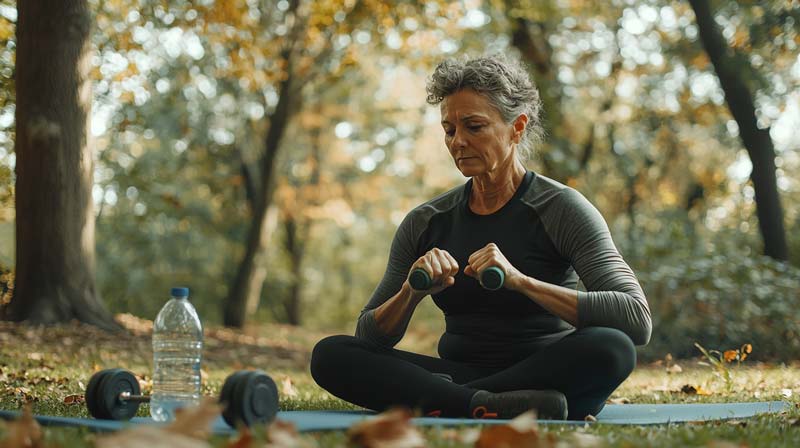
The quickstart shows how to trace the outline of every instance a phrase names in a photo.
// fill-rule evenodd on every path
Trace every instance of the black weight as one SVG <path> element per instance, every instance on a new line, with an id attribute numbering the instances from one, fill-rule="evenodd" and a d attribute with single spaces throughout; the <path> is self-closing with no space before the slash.
<path id="1" fill-rule="evenodd" d="M 108 419 L 117 420 L 129 420 L 135 415 L 139 407 L 139 401 L 119 400 L 120 394 L 126 392 L 132 395 L 140 395 L 140 387 L 138 381 L 132 373 L 123 369 L 111 369 L 101 380 L 98 387 L 98 413 Z"/>
<path id="2" fill-rule="evenodd" d="M 420 291 L 430 289 L 432 281 L 430 275 L 424 269 L 418 268 L 413 270 L 409 276 L 409 285 L 414 289 Z"/>
<path id="3" fill-rule="evenodd" d="M 278 391 L 277 386 L 273 379 L 265 373 L 261 371 L 256 371 L 249 379 L 249 387 L 245 390 L 248 392 L 244 401 L 245 409 L 245 414 L 252 418 L 252 422 L 271 422 L 275 417 L 278 411 Z"/>
<path id="4" fill-rule="evenodd" d="M 240 422 L 246 426 L 250 426 L 255 423 L 268 422 L 274 419 L 278 411 L 278 397 L 277 384 L 265 373 L 259 370 L 250 372 L 237 379 L 232 396 L 231 407 L 235 423 Z"/>
<path id="5" fill-rule="evenodd" d="M 480 278 L 480 282 L 482 286 L 486 289 L 491 290 L 495 290 L 499 289 L 503 286 L 505 278 L 504 272 L 499 268 L 495 266 L 487 268 L 481 273 Z"/>
<path id="6" fill-rule="evenodd" d="M 219 401 L 224 407 L 222 413 L 223 418 L 231 427 L 235 427 L 237 420 L 237 413 L 234 409 L 233 404 L 233 396 L 235 387 L 244 376 L 250 373 L 249 371 L 241 370 L 229 375 L 224 382 L 220 395 Z"/>
<path id="7" fill-rule="evenodd" d="M 101 413 L 101 405 L 99 402 L 99 396 L 98 391 L 101 380 L 114 369 L 104 369 L 93 374 L 86 388 L 85 394 L 84 396 L 86 405 L 90 415 L 95 418 L 100 419 L 107 419 L 110 417 Z"/>

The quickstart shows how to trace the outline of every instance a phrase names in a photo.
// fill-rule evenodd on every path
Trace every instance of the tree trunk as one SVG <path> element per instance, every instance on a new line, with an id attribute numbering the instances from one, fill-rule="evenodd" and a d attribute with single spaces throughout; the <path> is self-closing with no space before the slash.
<path id="1" fill-rule="evenodd" d="M 224 325 L 237 328 L 243 327 L 248 309 L 254 311 L 258 303 L 265 274 L 256 276 L 258 269 L 257 256 L 262 252 L 268 238 L 268 210 L 272 201 L 272 188 L 274 168 L 281 142 L 291 115 L 297 92 L 293 85 L 293 78 L 290 62 L 287 67 L 288 73 L 287 78 L 281 83 L 278 103 L 275 110 L 269 119 L 270 124 L 265 141 L 265 151 L 260 161 L 260 188 L 253 204 L 253 221 L 248 233 L 245 256 L 240 264 L 232 287 L 225 304 L 223 314 Z M 289 55 L 286 61 L 291 62 Z"/>
<path id="2" fill-rule="evenodd" d="M 543 126 L 547 129 L 548 141 L 552 151 L 560 151 L 560 155 L 554 155 L 549 152 L 541 154 L 542 162 L 547 169 L 548 176 L 560 181 L 565 182 L 574 175 L 577 168 L 577 161 L 570 140 L 564 136 L 564 126 L 568 125 L 564 119 L 562 107 L 562 87 L 557 78 L 557 67 L 552 57 L 552 50 L 547 41 L 547 31 L 546 24 L 531 22 L 525 18 L 510 18 L 511 26 L 510 32 L 512 45 L 519 50 L 522 58 L 532 69 L 531 74 L 540 95 L 542 103 L 542 114 Z M 505 7 L 510 11 L 510 4 Z"/>
<path id="3" fill-rule="evenodd" d="M 300 325 L 301 321 L 301 308 L 302 264 L 304 253 L 304 241 L 301 241 L 304 237 L 306 225 L 302 221 L 302 217 L 299 223 L 291 213 L 286 217 L 285 224 L 286 238 L 285 243 L 286 249 L 289 254 L 291 270 L 291 284 L 289 293 L 284 302 L 284 307 L 286 314 L 287 323 L 293 325 Z"/>
<path id="4" fill-rule="evenodd" d="M 119 329 L 98 297 L 95 286 L 94 217 L 92 204 L 93 164 L 87 122 L 91 106 L 91 84 L 89 78 L 91 17 L 87 0 L 27 0 L 18 2 L 16 74 L 16 262 L 15 294 L 4 314 L 13 321 L 25 320 L 36 323 L 57 323 L 74 319 L 109 329 Z"/>
<path id="5" fill-rule="evenodd" d="M 714 21 L 713 15 L 708 0 L 689 0 L 695 13 L 701 41 L 714 67 L 725 95 L 729 109 L 738 125 L 741 139 L 749 155 L 753 166 L 751 178 L 755 192 L 755 199 L 760 231 L 764 242 L 764 254 L 780 261 L 788 260 L 789 255 L 786 240 L 782 208 L 776 180 L 775 151 L 769 133 L 769 129 L 758 129 L 752 95 L 745 82 L 743 72 L 753 71 L 746 59 L 734 59 Z"/>

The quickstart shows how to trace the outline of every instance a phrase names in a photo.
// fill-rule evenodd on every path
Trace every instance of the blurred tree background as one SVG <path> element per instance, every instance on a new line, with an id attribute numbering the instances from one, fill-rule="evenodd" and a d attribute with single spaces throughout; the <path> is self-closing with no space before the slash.
<path id="1" fill-rule="evenodd" d="M 187 285 L 204 321 L 238 326 L 270 321 L 352 333 L 356 317 L 383 273 L 394 229 L 414 206 L 464 181 L 445 150 L 437 109 L 425 105 L 424 79 L 442 58 L 500 52 L 522 58 L 542 92 L 547 137 L 528 167 L 578 189 L 598 207 L 610 225 L 616 243 L 641 280 L 654 315 L 653 341 L 641 351 L 642 358 L 694 355 L 693 341 L 712 347 L 752 343 L 764 360 L 800 357 L 800 176 L 800 3 L 796 0 L 687 2 L 664 0 L 489 0 L 384 2 L 376 0 L 90 0 L 94 23 L 91 60 L 94 95 L 90 125 L 95 160 L 96 268 L 98 293 L 110 310 L 153 318 L 172 285 Z M 13 297 L 15 153 L 15 1 L 0 0 L 0 304 Z M 785 236 L 760 229 L 766 219 L 757 210 L 753 151 L 740 133 L 740 118 L 731 112 L 717 62 L 712 60 L 694 14 L 697 5 L 709 7 L 728 67 L 753 103 L 753 132 L 768 135 L 778 209 L 760 207 Z M 413 326 L 441 331 L 441 314 L 427 300 L 415 316 Z M 765 249 L 765 237 L 784 239 L 784 252 Z"/>

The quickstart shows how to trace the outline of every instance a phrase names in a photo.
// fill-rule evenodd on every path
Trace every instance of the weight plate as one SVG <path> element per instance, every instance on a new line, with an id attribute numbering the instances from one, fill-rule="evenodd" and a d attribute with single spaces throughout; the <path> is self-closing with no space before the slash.
<path id="1" fill-rule="evenodd" d="M 254 371 L 244 378 L 235 392 L 236 394 L 234 402 L 237 406 L 236 410 L 238 411 L 242 421 L 245 425 L 250 426 L 256 423 L 269 422 L 274 418 L 278 410 L 278 398 L 277 387 L 274 381 L 262 371 Z"/>
<path id="2" fill-rule="evenodd" d="M 252 418 L 252 422 L 269 422 L 274 419 L 278 411 L 278 392 L 276 383 L 265 373 L 261 371 L 257 371 L 249 379 L 248 395 L 244 402 L 246 411 Z"/>
<path id="3" fill-rule="evenodd" d="M 98 391 L 101 380 L 114 369 L 104 369 L 93 374 L 86 388 L 84 399 L 90 415 L 97 419 L 107 419 L 110 418 L 100 413 L 101 406 L 99 403 L 99 396 Z"/>
<path id="4" fill-rule="evenodd" d="M 234 373 L 227 377 L 220 393 L 219 401 L 224 407 L 222 414 L 223 418 L 231 427 L 235 427 L 238 419 L 237 414 L 233 405 L 233 395 L 236 386 L 242 378 L 250 373 L 250 371 L 242 370 Z"/>
<path id="5" fill-rule="evenodd" d="M 123 369 L 112 369 L 101 381 L 98 389 L 99 401 L 99 412 L 107 416 L 106 418 L 114 420 L 129 420 L 136 414 L 140 402 L 121 400 L 119 399 L 120 393 L 127 392 L 131 395 L 140 395 L 140 389 L 138 381 L 132 373 Z"/>

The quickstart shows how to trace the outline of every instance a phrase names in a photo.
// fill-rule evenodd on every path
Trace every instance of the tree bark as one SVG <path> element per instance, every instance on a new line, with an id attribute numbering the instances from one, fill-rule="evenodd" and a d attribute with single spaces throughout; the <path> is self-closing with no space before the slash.
<path id="1" fill-rule="evenodd" d="M 25 0 L 18 3 L 16 75 L 16 263 L 15 294 L 4 313 L 9 320 L 39 323 L 57 323 L 74 319 L 108 329 L 120 329 L 102 303 L 95 288 L 94 224 L 95 220 L 92 204 L 93 164 L 87 122 L 91 107 L 91 85 L 89 77 L 91 17 L 87 0 Z"/>
<path id="2" fill-rule="evenodd" d="M 753 98 L 745 82 L 742 72 L 753 71 L 745 59 L 735 60 L 715 23 L 708 0 L 690 0 L 689 2 L 694 10 L 701 41 L 713 65 L 725 95 L 729 110 L 738 124 L 741 140 L 749 155 L 753 166 L 751 178 L 755 192 L 755 199 L 760 231 L 764 242 L 764 254 L 780 261 L 788 260 L 789 254 L 785 233 L 782 208 L 776 180 L 775 151 L 768 129 L 758 129 Z"/>
<path id="3" fill-rule="evenodd" d="M 284 302 L 284 307 L 287 323 L 293 325 L 300 325 L 301 321 L 301 308 L 302 264 L 305 244 L 302 240 L 304 236 L 307 223 L 303 223 L 304 219 L 297 220 L 292 214 L 289 214 L 284 222 L 286 234 L 285 246 L 289 254 L 291 273 L 291 284 L 289 289 L 289 293 Z"/>
<path id="4" fill-rule="evenodd" d="M 279 100 L 275 110 L 270 117 L 270 124 L 264 144 L 265 151 L 260 161 L 260 189 L 253 204 L 253 221 L 248 233 L 244 258 L 240 264 L 233 285 L 224 306 L 223 315 L 223 325 L 238 328 L 243 327 L 248 310 L 254 311 L 258 303 L 265 275 L 256 275 L 258 271 L 257 256 L 262 252 L 268 238 L 267 211 L 272 200 L 272 187 L 275 161 L 296 100 L 297 91 L 294 86 L 290 60 L 291 56 L 287 54 L 286 58 L 289 63 L 287 69 L 288 73 L 286 79 L 280 83 Z"/>

